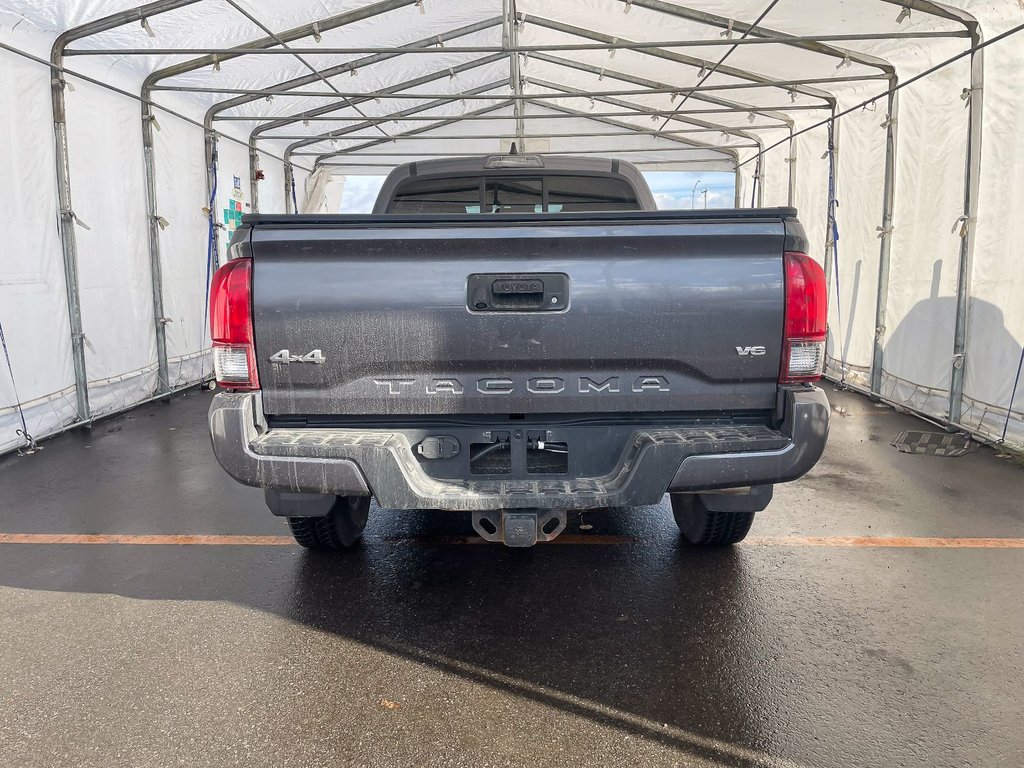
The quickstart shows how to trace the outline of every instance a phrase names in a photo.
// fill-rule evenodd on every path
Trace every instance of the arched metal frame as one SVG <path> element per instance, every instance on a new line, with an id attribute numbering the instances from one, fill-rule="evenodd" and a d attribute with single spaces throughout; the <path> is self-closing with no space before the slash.
<path id="1" fill-rule="evenodd" d="M 760 192 L 761 159 L 780 142 L 765 147 L 760 131 L 788 128 L 789 196 L 792 203 L 796 161 L 793 148 L 793 106 L 769 109 L 708 95 L 727 86 L 679 87 L 683 105 L 691 98 L 732 112 L 746 112 L 773 122 L 739 128 L 697 118 L 699 111 L 661 110 L 666 119 L 659 131 L 641 130 L 634 124 L 550 103 L 525 95 L 523 85 L 536 84 L 574 96 L 586 96 L 640 115 L 651 114 L 650 108 L 607 95 L 587 94 L 522 76 L 520 56 L 525 55 L 558 66 L 593 72 L 593 67 L 556 55 L 560 50 L 624 48 L 745 80 L 744 88 L 775 88 L 821 101 L 837 129 L 835 96 L 818 85 L 876 79 L 887 81 L 887 116 L 875 343 L 869 393 L 880 397 L 895 195 L 896 132 L 898 121 L 897 70 L 884 59 L 833 46 L 831 42 L 900 38 L 969 37 L 971 48 L 971 93 L 979 97 L 984 84 L 980 26 L 971 14 L 928 0 L 876 0 L 960 24 L 965 31 L 800 37 L 659 0 L 617 0 L 622 3 L 729 31 L 727 40 L 671 41 L 672 47 L 622 41 L 599 32 L 516 12 L 515 0 L 504 0 L 501 16 L 396 48 L 368 49 L 289 48 L 289 43 L 411 5 L 420 0 L 384 0 L 276 34 L 232 0 L 229 4 L 268 36 L 226 49 L 169 49 L 165 53 L 202 53 L 199 57 L 151 73 L 143 83 L 141 103 L 151 270 L 160 396 L 169 392 L 153 145 L 154 91 L 199 90 L 160 84 L 166 79 L 245 55 L 290 55 L 310 70 L 310 74 L 250 92 L 243 92 L 211 106 L 204 119 L 207 168 L 216 149 L 218 133 L 213 126 L 225 110 L 317 82 L 327 86 L 339 100 L 288 116 L 235 118 L 261 121 L 248 138 L 253 208 L 259 210 L 256 177 L 259 140 L 281 138 L 267 133 L 302 121 L 336 119 L 331 113 L 357 106 L 370 99 L 397 95 L 450 75 L 448 68 L 363 96 L 341 93 L 328 79 L 338 74 L 410 53 L 426 53 L 437 44 L 501 25 L 501 48 L 479 48 L 480 57 L 453 69 L 462 71 L 509 58 L 509 79 L 472 90 L 467 96 L 511 86 L 511 99 L 455 116 L 445 116 L 402 134 L 375 139 L 338 151 L 316 153 L 315 166 L 329 166 L 330 158 L 426 132 L 513 105 L 517 140 L 528 138 L 523 107 L 528 103 L 622 129 L 624 134 L 656 135 L 677 144 L 720 152 L 732 158 L 738 182 L 741 164 L 756 160 L 754 183 Z M 78 282 L 75 216 L 72 204 L 63 68 L 65 55 L 152 55 L 160 49 L 68 49 L 72 42 L 194 4 L 203 0 L 156 0 L 64 31 L 51 49 L 53 115 L 60 230 L 63 250 L 79 423 L 91 422 Z M 681 53 L 689 46 L 772 44 L 789 46 L 879 69 L 879 76 L 813 78 L 783 81 Z M 948 422 L 956 426 L 961 416 L 969 289 L 980 169 L 983 99 L 968 99 L 967 153 Z M 296 139 L 285 151 L 286 188 L 294 175 L 293 157 L 300 148 L 335 139 L 366 130 L 380 130 L 381 123 L 416 115 L 461 99 L 461 93 L 362 121 L 318 135 Z M 748 139 L 756 145 L 757 154 L 741 163 L 736 149 L 680 137 L 685 131 L 665 128 L 671 123 Z M 592 42 L 579 45 L 520 47 L 517 34 L 524 21 Z M 303 54 L 364 53 L 362 58 L 319 71 L 309 64 Z M 605 69 L 601 75 L 658 93 L 674 86 Z M 832 273 L 831 250 L 826 243 L 826 272 Z M 830 133 L 830 151 L 838 153 L 838 139 Z M 210 226 L 218 232 L 210 212 Z"/>

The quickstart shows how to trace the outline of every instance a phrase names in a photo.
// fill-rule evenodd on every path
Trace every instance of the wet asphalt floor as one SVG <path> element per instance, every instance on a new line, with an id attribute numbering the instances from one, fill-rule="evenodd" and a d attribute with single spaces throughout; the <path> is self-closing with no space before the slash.
<path id="1" fill-rule="evenodd" d="M 826 457 L 805 480 L 777 489 L 774 504 L 756 520 L 752 539 L 728 551 L 700 551 L 681 544 L 667 506 L 571 515 L 565 543 L 518 551 L 474 542 L 467 515 L 373 511 L 365 542 L 343 556 L 312 555 L 284 542 L 285 524 L 266 512 L 260 491 L 235 484 L 215 465 L 204 424 L 209 393 L 193 391 L 49 441 L 37 456 L 0 458 L 0 534 L 246 534 L 261 544 L 54 544 L 34 536 L 8 535 L 0 547 L 0 766 L 702 766 L 1019 766 L 1024 764 L 1024 468 L 985 449 L 957 459 L 900 454 L 888 444 L 901 429 L 930 429 L 929 425 L 829 387 L 834 427 Z M 1016 539 L 1013 547 L 950 547 L 962 537 Z M 839 537 L 916 537 L 895 548 Z"/>

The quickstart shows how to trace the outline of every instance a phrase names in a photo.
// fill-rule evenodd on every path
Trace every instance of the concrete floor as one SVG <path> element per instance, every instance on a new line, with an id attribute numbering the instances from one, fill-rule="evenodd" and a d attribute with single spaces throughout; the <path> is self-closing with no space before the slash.
<path id="1" fill-rule="evenodd" d="M 314 556 L 272 538 L 269 545 L 40 544 L 25 536 L 0 545 L 0 766 L 527 766 L 794 765 L 817 766 L 1019 766 L 1024 764 L 1024 548 L 864 547 L 835 536 L 1024 537 L 1024 469 L 986 449 L 957 459 L 902 455 L 888 444 L 900 429 L 929 427 L 857 396 L 829 391 L 837 412 L 826 457 L 805 480 L 782 488 L 754 526 L 755 537 L 733 550 L 705 552 L 681 546 L 667 506 L 572 516 L 569 533 L 589 542 L 520 550 L 472 544 L 466 516 L 375 511 L 365 542 L 345 556 Z M 266 513 L 261 492 L 233 484 L 211 458 L 204 418 L 209 394 L 191 392 L 50 441 L 37 456 L 0 458 L 0 532 L 7 534 L 286 534 L 284 523 Z"/>

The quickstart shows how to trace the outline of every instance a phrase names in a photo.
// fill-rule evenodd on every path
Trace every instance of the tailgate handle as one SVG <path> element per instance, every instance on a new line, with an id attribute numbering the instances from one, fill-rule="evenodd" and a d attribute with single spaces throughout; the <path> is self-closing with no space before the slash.
<path id="1" fill-rule="evenodd" d="M 500 304 L 510 306 L 515 306 L 520 309 L 537 309 L 544 305 L 544 284 L 542 280 L 534 278 L 530 279 L 499 279 L 493 281 L 491 287 L 491 294 L 492 304 Z"/>
<path id="2" fill-rule="evenodd" d="M 562 311 L 568 307 L 568 276 L 563 273 L 537 273 L 533 274 L 474 274 L 469 276 L 467 283 L 467 305 L 470 310 L 479 312 L 498 311 Z"/>

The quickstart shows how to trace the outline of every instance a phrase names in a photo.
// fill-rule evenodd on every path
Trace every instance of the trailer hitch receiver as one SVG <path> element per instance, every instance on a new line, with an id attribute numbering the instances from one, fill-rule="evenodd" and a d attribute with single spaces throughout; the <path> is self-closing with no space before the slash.
<path id="1" fill-rule="evenodd" d="M 531 547 L 539 541 L 550 541 L 557 537 L 566 527 L 566 510 L 498 510 L 472 512 L 472 525 L 479 535 L 487 541 L 504 543 L 508 547 Z"/>

